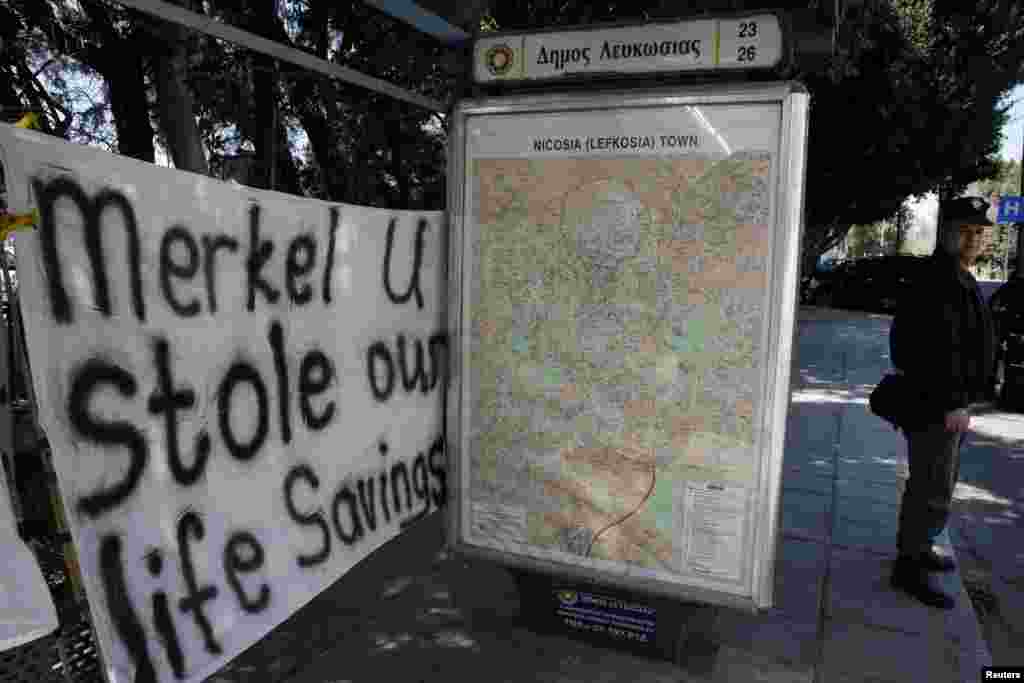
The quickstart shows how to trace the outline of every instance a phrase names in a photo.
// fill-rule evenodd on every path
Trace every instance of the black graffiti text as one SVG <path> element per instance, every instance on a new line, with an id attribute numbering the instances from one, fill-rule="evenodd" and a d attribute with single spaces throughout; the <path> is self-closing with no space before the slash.
<path id="1" fill-rule="evenodd" d="M 421 281 L 421 272 L 423 264 L 423 253 L 425 245 L 424 235 L 430 228 L 428 221 L 423 218 L 418 219 L 415 233 L 413 251 L 413 261 L 407 287 L 404 292 L 398 293 L 393 286 L 392 261 L 397 220 L 392 217 L 387 227 L 384 259 L 382 271 L 383 286 L 386 294 L 393 304 L 404 304 L 414 297 L 418 309 L 423 309 L 424 303 Z"/>
<path id="2" fill-rule="evenodd" d="M 325 306 L 333 300 L 331 287 L 335 261 L 334 253 L 339 225 L 339 209 L 331 208 L 327 212 L 326 246 L 313 230 L 300 233 L 281 246 L 272 239 L 277 231 L 264 229 L 262 207 L 253 203 L 248 210 L 248 239 L 244 244 L 225 233 L 195 234 L 183 222 L 173 222 L 161 235 L 155 272 L 159 290 L 168 308 L 177 316 L 187 318 L 204 314 L 215 315 L 224 307 L 218 295 L 218 273 L 227 259 L 235 259 L 245 275 L 245 311 L 254 312 L 258 304 L 274 306 L 283 296 L 296 308 L 312 304 L 318 296 Z M 65 231 L 66 217 L 58 223 L 57 203 L 68 199 L 79 216 L 84 232 L 84 244 L 91 274 L 95 307 L 106 317 L 113 315 L 108 254 L 118 254 L 120 249 L 105 249 L 104 232 L 109 215 L 119 215 L 124 228 L 132 312 L 141 323 L 147 319 L 138 217 L 132 203 L 121 191 L 105 187 L 90 197 L 72 177 L 62 176 L 49 180 L 34 178 L 32 184 L 40 211 L 40 244 L 52 317 L 60 324 L 72 324 L 74 317 L 64 278 L 65 264 L 58 253 L 58 235 Z M 415 294 L 418 305 L 423 305 L 417 276 L 409 285 L 408 294 Z M 417 261 L 422 257 L 422 232 L 417 232 Z"/>
<path id="3" fill-rule="evenodd" d="M 446 377 L 448 339 L 445 333 L 439 332 L 430 336 L 425 345 L 421 339 L 410 339 L 402 334 L 397 335 L 393 347 L 380 339 L 369 346 L 366 356 L 367 377 L 372 394 L 377 402 L 386 402 L 392 397 L 397 388 L 401 387 L 407 393 L 419 392 L 425 395 L 438 386 L 438 382 Z M 426 361 L 429 357 L 429 369 Z"/>
<path id="4" fill-rule="evenodd" d="M 327 394 L 337 383 L 334 365 L 322 350 L 311 348 L 299 360 L 297 377 L 290 377 L 285 356 L 286 342 L 281 324 L 275 320 L 270 323 L 267 338 L 273 360 L 275 382 L 268 382 L 255 363 L 246 356 L 239 355 L 216 385 L 216 418 L 222 447 L 238 462 L 251 461 L 267 445 L 273 420 L 272 403 L 278 407 L 276 418 L 281 443 L 289 444 L 294 428 L 292 406 L 297 405 L 297 412 L 308 431 L 322 431 L 336 417 L 336 401 Z M 92 520 L 123 503 L 136 489 L 147 467 L 150 453 L 143 429 L 126 421 L 110 421 L 96 416 L 94 402 L 105 389 L 113 389 L 122 401 L 137 400 L 138 383 L 133 373 L 111 361 L 94 356 L 72 371 L 66 410 L 74 436 L 86 442 L 102 446 L 125 448 L 129 453 L 129 467 L 121 479 L 79 499 L 77 509 Z M 177 484 L 190 487 L 202 477 L 210 457 L 213 442 L 208 427 L 199 428 L 188 448 L 182 447 L 181 416 L 195 409 L 195 392 L 175 374 L 172 348 L 166 339 L 158 337 L 152 341 L 153 373 L 158 381 L 147 402 L 148 414 L 161 420 L 168 468 Z M 231 419 L 236 403 L 244 399 L 255 404 L 256 425 L 251 434 L 238 433 Z"/>
<path id="5" fill-rule="evenodd" d="M 208 604 L 223 597 L 220 587 L 197 574 L 193 558 L 196 553 L 210 553 L 209 547 L 198 548 L 207 539 L 205 526 L 197 511 L 188 509 L 179 517 L 176 528 L 177 551 L 185 592 L 177 601 L 177 621 L 172 608 L 175 604 L 163 589 L 154 591 L 151 596 L 153 626 L 163 647 L 164 654 L 176 678 L 184 678 L 187 668 L 179 636 L 181 629 L 188 628 L 188 621 L 201 637 L 205 651 L 213 656 L 223 654 L 223 645 L 217 638 L 210 620 Z M 135 682 L 150 683 L 157 681 L 153 659 L 157 654 L 150 651 L 142 621 L 144 612 L 136 608 L 129 595 L 122 537 L 116 533 L 108 533 L 101 538 L 99 550 L 100 573 L 114 628 L 136 667 Z M 245 578 L 250 574 L 258 574 L 264 565 L 265 553 L 263 546 L 252 532 L 240 529 L 230 534 L 222 550 L 222 567 L 224 578 L 238 607 L 248 614 L 260 613 L 271 605 L 272 589 L 266 581 L 257 577 Z M 159 549 L 153 549 L 145 558 L 147 571 L 153 578 L 161 578 L 164 568 L 164 558 Z"/>
<path id="6" fill-rule="evenodd" d="M 294 465 L 284 479 L 283 492 L 287 511 L 292 521 L 313 531 L 309 551 L 296 555 L 296 565 L 301 568 L 316 566 L 331 558 L 336 539 L 345 547 L 354 546 L 367 536 L 397 523 L 401 530 L 421 519 L 431 511 L 444 505 L 448 495 L 443 438 L 438 436 L 425 452 L 420 452 L 409 462 L 391 457 L 387 444 L 382 442 L 378 447 L 382 459 L 378 469 L 360 476 L 345 478 L 327 497 L 322 489 L 321 479 L 309 464 Z"/>

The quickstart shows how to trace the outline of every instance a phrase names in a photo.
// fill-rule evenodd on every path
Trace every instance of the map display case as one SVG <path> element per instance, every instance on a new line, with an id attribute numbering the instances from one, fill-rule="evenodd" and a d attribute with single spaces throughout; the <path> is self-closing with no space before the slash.
<path id="1" fill-rule="evenodd" d="M 763 83 L 510 96 L 464 101 L 455 107 L 451 125 L 449 307 L 452 359 L 446 427 L 453 496 L 448 512 L 449 542 L 455 552 L 516 567 L 699 602 L 756 610 L 771 607 L 779 497 L 798 278 L 808 97 L 797 83 Z"/>

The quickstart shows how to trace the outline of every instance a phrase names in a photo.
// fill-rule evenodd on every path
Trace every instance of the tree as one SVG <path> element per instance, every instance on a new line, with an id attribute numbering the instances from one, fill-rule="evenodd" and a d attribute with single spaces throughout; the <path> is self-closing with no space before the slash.
<path id="1" fill-rule="evenodd" d="M 178 168 L 206 172 L 205 159 L 195 131 L 191 92 L 183 85 L 187 44 L 183 30 L 97 0 L 46 0 L 12 3 L 8 18 L 13 19 L 14 32 L 11 36 L 13 62 L 0 85 L 0 89 L 21 94 L 15 98 L 26 108 L 59 109 L 65 114 L 60 125 L 66 133 L 73 125 L 71 110 L 76 109 L 74 99 L 83 97 L 68 85 L 67 76 L 96 74 L 104 80 L 104 100 L 81 111 L 78 117 L 96 129 L 106 124 L 104 110 L 109 110 L 116 135 L 114 145 L 119 153 L 153 163 L 155 156 L 152 101 L 156 103 L 158 125 Z M 51 73 L 49 83 L 52 95 L 34 85 L 48 69 Z M 34 73 L 28 72 L 33 57 L 44 64 Z M 49 128 L 56 129 L 52 116 L 45 117 Z M 84 131 L 88 141 L 91 131 Z M 53 103 L 64 101 L 59 108 Z"/>
<path id="2" fill-rule="evenodd" d="M 0 8 L 0 36 L 13 35 L 17 50 L 0 53 L 0 96 L 40 110 L 52 131 L 68 125 L 67 98 L 60 88 L 40 88 L 27 64 L 33 49 L 101 75 L 107 85 L 107 101 L 119 151 L 148 160 L 154 137 L 169 148 L 177 166 L 202 172 L 208 156 L 215 172 L 224 159 L 247 149 L 254 153 L 254 184 L 335 200 L 394 206 L 444 206 L 445 118 L 347 84 L 280 63 L 242 48 L 96 0 L 13 0 Z M 836 18 L 828 14 L 833 4 L 807 0 L 714 0 L 607 2 L 517 0 L 490 4 L 481 24 L 491 29 L 538 29 L 551 26 L 666 18 L 730 9 L 812 11 L 825 31 L 837 20 L 839 39 L 832 57 L 815 63 L 799 57 L 781 73 L 750 74 L 749 79 L 802 79 L 811 91 L 804 262 L 810 262 L 842 239 L 852 225 L 867 225 L 894 215 L 906 197 L 937 190 L 946 195 L 996 171 L 993 161 L 1004 113 L 999 98 L 1020 78 L 1024 20 L 1014 0 L 984 0 L 968 5 L 952 0 L 866 0 Z M 357 0 L 175 0 L 179 4 L 300 50 L 445 101 L 456 85 L 441 63 L 453 55 L 428 37 Z M 449 2 L 474 26 L 483 1 Z M 309 150 L 294 148 L 299 131 Z"/>
<path id="3" fill-rule="evenodd" d="M 1002 224 L 994 227 L 991 231 L 991 237 L 978 259 L 980 266 L 986 269 L 990 277 L 1004 279 L 1009 276 L 1008 270 L 1011 250 L 1015 239 L 1016 230 L 1011 224 Z M 1020 191 L 1021 162 L 1016 160 L 998 161 L 998 170 L 994 177 L 978 183 L 978 191 L 987 199 L 994 195 L 1017 195 Z"/>
<path id="4" fill-rule="evenodd" d="M 37 114 L 40 130 L 65 138 L 73 122 L 67 101 L 60 92 L 51 94 L 43 73 L 51 63 L 47 48 L 53 34 L 46 31 L 46 27 L 56 24 L 59 20 L 48 3 L 13 3 L 0 4 L 0 108 L 1 120 L 13 122 L 29 111 Z"/>
<path id="5" fill-rule="evenodd" d="M 188 84 L 189 58 L 198 42 L 195 36 L 179 25 L 155 20 L 145 20 L 148 24 L 160 27 L 159 36 L 153 42 L 154 49 L 151 54 L 158 120 L 176 168 L 206 174 L 209 168 L 198 128 L 195 121 L 196 110 L 193 93 Z M 199 4 L 190 0 L 169 0 L 176 5 L 195 10 Z"/>
<path id="6" fill-rule="evenodd" d="M 986 198 L 993 194 L 1006 195 L 1018 195 L 1020 192 L 1021 162 L 1017 160 L 998 160 L 997 165 L 997 171 L 992 177 L 985 179 L 978 183 L 979 192 Z"/>
<path id="7" fill-rule="evenodd" d="M 999 100 L 1022 76 L 1008 66 L 1007 44 L 1022 31 L 1021 17 L 1006 3 L 984 2 L 968 12 L 927 0 L 910 0 L 892 3 L 870 3 L 847 19 L 838 51 L 824 74 L 806 74 L 814 100 L 808 166 L 808 202 L 804 266 L 841 239 L 850 223 L 867 223 L 893 213 L 905 198 L 936 189 L 944 199 L 958 194 L 971 182 L 995 173 L 995 158 L 1006 110 Z M 845 127 L 842 136 L 831 135 L 829 121 L 856 121 L 858 125 Z"/>
<path id="8" fill-rule="evenodd" d="M 105 81 L 117 136 L 118 152 L 151 163 L 155 160 L 154 131 L 150 117 L 143 54 L 151 38 L 123 11 L 115 10 L 92 0 L 81 3 L 82 13 L 73 12 L 67 5 L 60 6 L 60 11 L 67 19 L 67 42 L 81 46 L 78 51 L 65 52 L 65 56 L 76 56 L 85 66 L 101 75 Z"/>
<path id="9" fill-rule="evenodd" d="M 999 100 L 1021 77 L 1015 40 L 1024 33 L 1020 9 L 1010 0 L 987 0 L 967 6 L 948 0 L 868 0 L 838 16 L 839 36 L 833 56 L 822 61 L 796 60 L 781 76 L 802 80 L 811 92 L 803 267 L 814 265 L 820 255 L 841 241 L 853 225 L 868 225 L 895 215 L 906 198 L 937 190 L 948 196 L 995 171 L 994 159 L 1006 113 Z M 758 10 L 780 8 L 797 12 L 818 6 L 822 29 L 834 19 L 823 12 L 825 2 L 710 2 L 554 3 L 522 1 L 495 3 L 487 15 L 487 26 L 499 29 L 527 29 L 583 22 L 661 18 L 726 9 Z"/>

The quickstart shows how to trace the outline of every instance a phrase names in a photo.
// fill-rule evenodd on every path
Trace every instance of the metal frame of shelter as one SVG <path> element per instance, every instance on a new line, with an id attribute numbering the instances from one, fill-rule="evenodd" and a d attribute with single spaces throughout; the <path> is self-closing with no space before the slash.
<path id="1" fill-rule="evenodd" d="M 439 113 L 445 113 L 448 109 L 445 103 L 408 91 L 386 81 L 369 76 L 360 72 L 313 56 L 300 50 L 292 48 L 161 0 L 116 0 L 119 4 L 170 22 L 184 26 L 198 32 L 235 43 L 252 50 L 330 77 L 339 79 L 420 107 Z M 458 46 L 469 41 L 472 36 L 412 2 L 396 0 L 370 0 L 365 3 L 377 8 L 450 46 Z"/>
<path id="2" fill-rule="evenodd" d="M 515 569 L 551 576 L 568 576 L 581 583 L 612 586 L 649 596 L 660 596 L 696 603 L 725 605 L 753 612 L 771 607 L 779 492 L 790 363 L 790 336 L 794 326 L 797 256 L 802 226 L 802 192 L 797 190 L 804 176 L 807 97 L 802 88 L 793 83 L 754 83 L 708 86 L 638 88 L 621 77 L 615 90 L 605 86 L 596 92 L 518 95 L 461 101 L 454 114 L 449 212 L 451 252 L 449 266 L 450 332 L 459 342 L 455 344 L 447 413 L 449 465 L 456 483 L 449 513 L 449 543 L 461 555 L 497 562 Z M 574 113 L 625 112 L 663 111 L 700 106 L 717 107 L 769 103 L 779 107 L 779 138 L 774 152 L 776 169 L 769 190 L 773 198 L 772 243 L 768 281 L 771 302 L 765 315 L 764 387 L 759 394 L 762 410 L 755 419 L 760 467 L 754 486 L 753 507 L 743 514 L 752 518 L 753 557 L 741 574 L 743 586 L 729 588 L 691 576 L 683 581 L 570 564 L 563 556 L 510 543 L 506 552 L 470 540 L 465 485 L 470 436 L 479 428 L 469 407 L 481 399 L 473 394 L 469 364 L 472 297 L 468 286 L 477 247 L 468 245 L 479 238 L 480 228 L 473 213 L 472 160 L 470 140 L 489 138 L 502 118 L 505 128 L 514 127 L 517 117 Z M 492 126 L 470 133 L 469 120 L 492 121 Z"/>
<path id="3" fill-rule="evenodd" d="M 74 587 L 76 608 L 63 617 L 57 632 L 3 652 L 0 668 L 12 666 L 28 680 L 39 680 L 52 675 L 70 683 L 81 680 L 109 679 L 84 595 L 76 580 L 77 564 L 73 544 L 68 538 L 65 543 L 65 558 L 47 551 L 43 565 L 50 572 L 63 572 Z M 357 71 L 322 59 L 162 0 L 114 0 L 120 5 L 219 39 L 227 41 L 318 74 L 344 81 L 435 113 L 446 114 L 452 104 L 435 100 Z M 471 40 L 471 36 L 439 16 L 407 0 L 364 0 L 367 4 L 433 37 L 447 47 L 457 49 Z M 67 538 L 67 526 L 62 504 L 53 487 L 44 506 L 53 506 L 50 512 L 58 538 Z M 0 252 L 0 268 L 4 271 L 0 283 L 0 291 L 11 293 L 6 254 Z M 36 412 L 31 380 L 26 380 L 29 408 L 27 417 L 36 422 Z M 18 347 L 13 352 L 23 370 L 28 368 L 26 349 Z M 43 470 L 53 480 L 53 471 L 46 453 L 41 453 Z M 15 321 L 13 339 L 23 338 L 20 326 Z M 17 508 L 17 493 L 12 487 L 12 500 Z M 4 237 L 9 226 L 3 223 Z M 36 425 L 35 434 L 43 431 Z"/>

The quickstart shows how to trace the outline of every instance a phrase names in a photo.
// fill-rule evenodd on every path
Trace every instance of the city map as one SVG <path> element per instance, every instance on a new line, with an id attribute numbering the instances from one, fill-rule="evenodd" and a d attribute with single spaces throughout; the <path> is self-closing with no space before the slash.
<path id="1" fill-rule="evenodd" d="M 479 231 L 470 248 L 470 325 L 467 539 L 481 546 L 621 572 L 656 576 L 687 574 L 739 581 L 758 473 L 754 426 L 762 382 L 771 224 L 771 153 L 745 152 L 722 158 L 707 156 L 584 158 L 479 158 L 471 161 L 472 205 Z"/>

